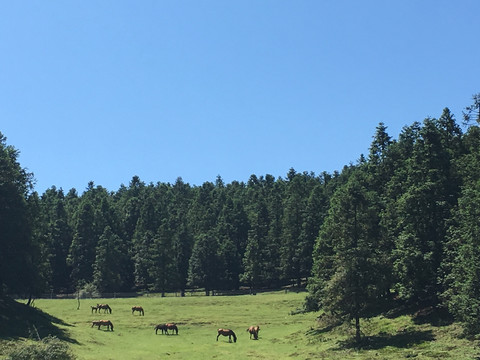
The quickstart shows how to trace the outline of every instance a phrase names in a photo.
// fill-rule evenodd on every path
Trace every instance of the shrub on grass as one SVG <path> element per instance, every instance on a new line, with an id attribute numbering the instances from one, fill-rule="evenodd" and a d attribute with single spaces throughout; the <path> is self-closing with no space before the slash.
<path id="1" fill-rule="evenodd" d="M 33 359 L 54 360 L 72 360 L 76 358 L 68 347 L 68 345 L 62 342 L 56 337 L 49 336 L 39 341 L 31 342 L 16 342 L 14 346 L 8 351 L 6 359 L 9 360 L 29 360 Z"/>

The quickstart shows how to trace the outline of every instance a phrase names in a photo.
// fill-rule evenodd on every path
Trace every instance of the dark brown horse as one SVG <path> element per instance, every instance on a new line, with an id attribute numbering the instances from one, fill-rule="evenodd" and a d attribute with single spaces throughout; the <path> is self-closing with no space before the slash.
<path id="1" fill-rule="evenodd" d="M 132 313 L 133 315 L 135 311 L 138 311 L 140 314 L 141 315 L 145 316 L 144 315 L 144 309 L 140 306 L 133 306 L 132 309 Z"/>
<path id="2" fill-rule="evenodd" d="M 103 309 L 104 311 L 104 313 L 109 312 L 111 315 L 112 311 L 112 310 L 108 304 L 97 304 L 97 308 L 98 310 Z M 93 312 L 93 309 L 92 310 Z"/>
<path id="3" fill-rule="evenodd" d="M 168 330 L 170 330 L 174 331 L 177 336 L 178 334 L 178 328 L 176 324 L 174 323 L 168 323 L 164 324 L 160 324 L 156 325 L 155 330 L 156 335 L 159 329 L 160 331 L 161 329 L 162 333 L 163 335 L 164 333 L 168 335 Z"/>
<path id="4" fill-rule="evenodd" d="M 229 338 L 229 342 L 231 342 L 231 338 L 232 336 L 235 343 L 236 343 L 237 338 L 235 334 L 232 330 L 228 329 L 223 329 L 221 328 L 216 331 L 218 332 L 216 340 L 218 341 L 218 337 L 221 335 L 230 337 Z"/>
<path id="5" fill-rule="evenodd" d="M 97 326 L 100 331 L 100 327 L 103 326 L 107 326 L 107 330 L 109 330 L 113 331 L 113 323 L 109 320 L 99 320 L 95 321 L 92 321 L 92 326 L 90 327 Z"/>
<path id="6" fill-rule="evenodd" d="M 98 306 L 91 306 L 91 311 L 93 314 L 94 310 L 96 314 L 98 310 Z"/>
<path id="7" fill-rule="evenodd" d="M 258 326 L 250 326 L 246 331 L 250 333 L 250 339 L 252 339 L 252 335 L 253 335 L 255 340 L 258 340 L 258 333 L 260 329 L 261 328 L 257 325 Z"/>
<path id="8" fill-rule="evenodd" d="M 158 330 L 161 330 L 163 335 L 164 333 L 168 335 L 168 330 L 166 324 L 159 324 L 157 325 L 156 325 L 154 329 L 155 329 L 155 334 L 157 334 Z"/>
<path id="9" fill-rule="evenodd" d="M 175 331 L 176 335 L 178 335 L 178 328 L 176 324 L 174 323 L 166 323 L 165 325 L 167 329 L 174 331 Z"/>

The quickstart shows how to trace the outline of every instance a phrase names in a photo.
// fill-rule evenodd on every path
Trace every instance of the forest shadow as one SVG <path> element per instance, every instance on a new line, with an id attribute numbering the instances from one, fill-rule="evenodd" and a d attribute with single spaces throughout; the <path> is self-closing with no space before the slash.
<path id="1" fill-rule="evenodd" d="M 422 308 L 413 313 L 412 318 L 413 322 L 417 325 L 426 324 L 436 327 L 441 327 L 451 325 L 454 321 L 453 317 L 445 308 L 441 308 L 429 306 L 429 307 Z"/>
<path id="2" fill-rule="evenodd" d="M 358 343 L 352 338 L 344 341 L 340 341 L 337 350 L 351 349 L 353 348 L 367 350 L 378 350 L 389 346 L 399 348 L 406 348 L 429 341 L 435 341 L 434 333 L 430 330 L 423 331 L 413 330 L 411 331 L 406 331 L 395 334 L 380 334 L 372 336 L 364 337 L 360 343 Z"/>
<path id="3" fill-rule="evenodd" d="M 24 338 L 41 339 L 50 335 L 71 343 L 79 343 L 71 338 L 65 330 L 59 328 L 57 325 L 68 326 L 73 326 L 38 309 L 25 305 L 7 297 L 0 297 L 0 339 L 9 340 L 16 340 L 20 338 Z"/>
<path id="4" fill-rule="evenodd" d="M 428 324 L 435 327 L 441 327 L 450 325 L 454 322 L 454 318 L 446 309 L 441 307 L 412 305 L 410 306 L 402 305 L 391 309 L 384 314 L 385 317 L 391 319 L 401 316 L 411 316 L 413 322 L 417 325 Z"/>

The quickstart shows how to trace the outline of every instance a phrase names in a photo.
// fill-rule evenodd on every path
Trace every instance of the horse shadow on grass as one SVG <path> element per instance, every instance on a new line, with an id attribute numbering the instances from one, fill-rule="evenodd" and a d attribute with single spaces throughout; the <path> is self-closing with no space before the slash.
<path id="1" fill-rule="evenodd" d="M 58 327 L 59 325 L 66 326 L 73 326 L 62 320 L 33 307 L 25 305 L 7 297 L 0 297 L 0 339 L 9 340 L 16 340 L 20 338 L 26 338 L 41 339 L 48 336 L 54 336 L 61 340 L 73 343 L 79 343 L 69 336 L 67 331 Z"/>

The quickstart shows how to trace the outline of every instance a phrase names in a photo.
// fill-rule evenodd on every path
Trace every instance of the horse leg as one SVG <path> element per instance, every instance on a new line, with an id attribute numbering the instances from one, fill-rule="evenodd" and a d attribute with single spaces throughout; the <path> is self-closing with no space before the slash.
<path id="1" fill-rule="evenodd" d="M 216 341 L 218 341 L 218 337 L 220 336 L 220 332 L 217 336 Z"/>

